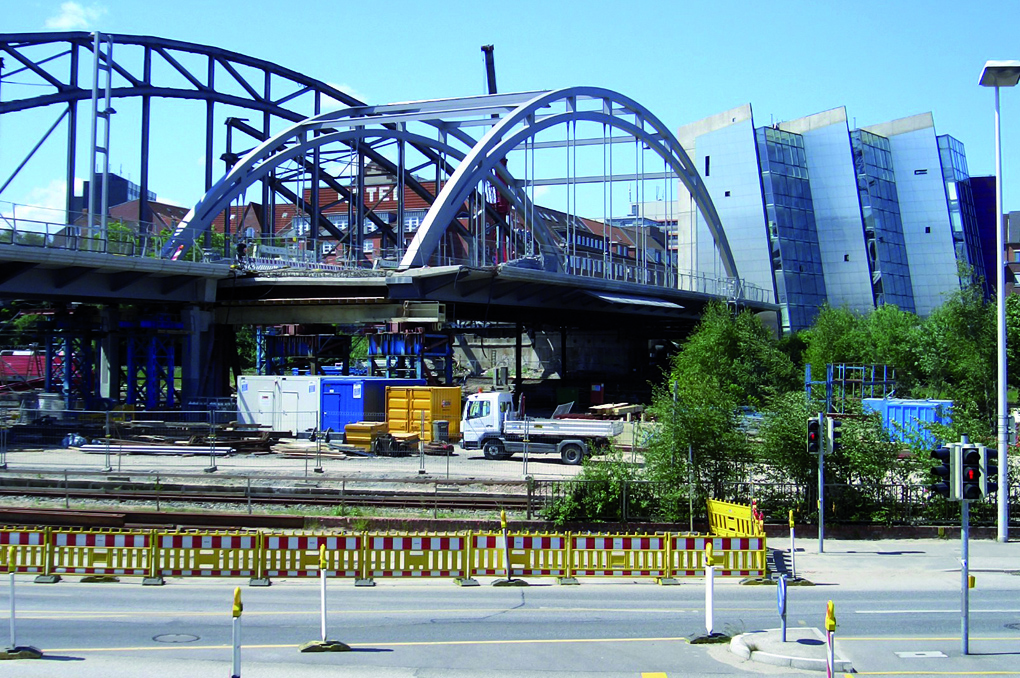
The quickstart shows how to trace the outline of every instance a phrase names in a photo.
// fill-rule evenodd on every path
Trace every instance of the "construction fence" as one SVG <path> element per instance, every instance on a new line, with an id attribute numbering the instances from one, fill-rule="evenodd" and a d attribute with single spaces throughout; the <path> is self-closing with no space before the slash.
<path id="1" fill-rule="evenodd" d="M 0 559 L 6 571 L 37 575 L 37 582 L 53 582 L 66 575 L 86 577 L 142 576 L 145 584 L 162 584 L 165 577 L 248 577 L 253 585 L 268 585 L 271 579 L 320 576 L 320 549 L 324 547 L 328 577 L 353 578 L 360 585 L 371 585 L 375 579 L 409 577 L 455 579 L 465 584 L 476 576 L 555 577 L 568 584 L 576 577 L 648 577 L 667 582 L 675 578 L 704 576 L 706 547 L 711 543 L 717 576 L 754 577 L 765 576 L 766 539 L 762 532 L 733 536 L 662 533 L 652 535 L 494 532 L 317 534 L 313 533 L 135 530 L 90 530 L 55 528 L 0 528 Z"/>

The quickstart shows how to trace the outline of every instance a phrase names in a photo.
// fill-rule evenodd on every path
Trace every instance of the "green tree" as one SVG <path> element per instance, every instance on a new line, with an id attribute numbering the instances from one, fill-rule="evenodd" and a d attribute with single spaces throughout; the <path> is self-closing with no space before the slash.
<path id="1" fill-rule="evenodd" d="M 797 387 L 799 383 L 798 370 L 787 354 L 779 348 L 779 343 L 755 315 L 746 310 L 734 315 L 725 305 L 716 302 L 708 305 L 698 326 L 682 347 L 674 363 L 672 381 L 701 380 L 709 376 L 738 404 L 759 407 L 780 393 Z"/>
<path id="2" fill-rule="evenodd" d="M 922 378 L 921 369 L 921 355 L 923 343 L 923 323 L 916 314 L 905 311 L 893 305 L 882 305 L 865 317 L 861 326 L 867 354 L 864 362 L 888 365 L 896 369 L 898 393 L 905 395 L 909 395 Z"/>
<path id="3" fill-rule="evenodd" d="M 806 437 L 806 424 L 808 417 L 817 415 L 817 410 L 810 412 L 804 391 L 800 390 L 786 393 L 774 400 L 771 407 L 763 413 L 763 420 L 759 429 L 758 444 L 753 448 L 757 461 L 761 463 L 764 477 L 773 482 L 792 482 L 808 486 L 816 477 L 818 464 L 817 455 L 807 452 Z"/>
<path id="4" fill-rule="evenodd" d="M 862 364 L 870 361 L 869 339 L 863 316 L 844 307 L 835 308 L 827 304 L 822 306 L 813 325 L 802 333 L 807 346 L 804 352 L 804 362 L 811 366 L 812 380 L 825 380 L 827 365 L 840 363 L 855 364 Z"/>
<path id="5" fill-rule="evenodd" d="M 986 301 L 980 285 L 970 284 L 950 296 L 923 324 L 919 355 L 919 370 L 925 386 L 919 392 L 928 397 L 952 399 L 957 406 L 973 403 L 980 417 L 992 421 L 996 406 L 995 374 L 996 370 L 996 327 L 994 306 Z"/>
<path id="6" fill-rule="evenodd" d="M 1009 385 L 1015 388 L 1020 387 L 1020 294 L 1014 293 L 1007 295 L 1006 300 L 1007 354 L 1007 364 L 1013 367 L 1006 372 Z"/>

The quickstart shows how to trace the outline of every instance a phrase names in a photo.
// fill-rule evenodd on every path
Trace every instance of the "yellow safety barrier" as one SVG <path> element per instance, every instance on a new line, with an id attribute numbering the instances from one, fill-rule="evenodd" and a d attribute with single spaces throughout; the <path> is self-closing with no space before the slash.
<path id="1" fill-rule="evenodd" d="M 766 548 L 765 537 L 713 537 L 672 535 L 670 539 L 670 564 L 668 577 L 704 576 L 704 553 L 708 544 L 712 544 L 713 564 L 717 567 L 716 576 L 764 576 Z"/>
<path id="2" fill-rule="evenodd" d="M 356 577 L 361 575 L 363 539 L 362 535 L 329 535 L 268 533 L 263 536 L 262 568 L 261 577 L 311 577 L 320 575 L 320 547 L 325 547 L 326 569 L 330 577 Z"/>
<path id="3" fill-rule="evenodd" d="M 464 578 L 469 577 L 467 567 L 468 562 L 467 553 L 470 534 L 453 534 L 364 535 L 364 540 L 362 580 L 369 580 L 379 577 L 449 577 Z"/>
<path id="4" fill-rule="evenodd" d="M 66 574 L 104 576 L 130 575 L 148 576 L 152 569 L 152 543 L 153 533 L 127 530 L 93 530 L 53 529 L 50 533 L 51 555 L 49 567 L 46 574 L 62 575 Z"/>
<path id="5" fill-rule="evenodd" d="M 714 535 L 573 534 L 473 532 L 430 534 L 426 533 L 290 534 L 285 533 L 50 529 L 0 528 L 0 546 L 16 547 L 18 572 L 40 574 L 55 582 L 61 574 L 144 576 L 146 583 L 161 583 L 164 576 L 251 577 L 254 583 L 266 583 L 269 577 L 308 577 L 320 574 L 320 549 L 324 547 L 328 576 L 357 578 L 360 584 L 378 577 L 427 577 L 469 580 L 475 576 L 518 577 L 555 576 L 566 582 L 577 576 L 673 578 L 703 576 L 705 547 L 711 543 L 719 576 L 762 576 L 765 571 L 766 540 L 752 508 L 709 500 Z M 743 534 L 719 534 L 747 529 Z"/>
<path id="6" fill-rule="evenodd" d="M 49 551 L 48 544 L 48 528 L 5 528 L 0 530 L 0 552 L 6 553 L 9 546 L 14 547 L 17 553 L 16 560 L 16 572 L 21 573 L 32 573 L 43 574 L 47 569 Z"/>
<path id="7" fill-rule="evenodd" d="M 576 536 L 572 538 L 572 576 L 640 576 L 663 577 L 667 576 L 667 549 L 668 537 L 661 535 L 599 535 Z"/>
<path id="8" fill-rule="evenodd" d="M 508 534 L 508 548 L 504 549 L 502 533 L 473 533 L 471 537 L 470 568 L 471 575 L 488 576 L 506 576 L 506 553 L 508 553 L 510 569 L 509 576 L 546 576 L 567 577 L 571 576 L 569 550 L 570 535 L 546 534 Z"/>
<path id="9" fill-rule="evenodd" d="M 757 517 L 753 506 L 708 499 L 707 504 L 710 530 L 714 536 L 757 536 L 765 534 L 761 520 Z"/>
<path id="10" fill-rule="evenodd" d="M 196 576 L 255 577 L 260 573 L 263 548 L 263 535 L 259 533 L 206 533 L 176 532 L 172 533 L 158 533 L 157 538 L 157 563 L 154 572 L 155 576 Z"/>

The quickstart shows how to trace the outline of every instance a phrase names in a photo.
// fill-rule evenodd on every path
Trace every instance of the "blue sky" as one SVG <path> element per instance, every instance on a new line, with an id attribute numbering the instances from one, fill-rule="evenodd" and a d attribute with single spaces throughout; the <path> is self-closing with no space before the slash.
<path id="1" fill-rule="evenodd" d="M 758 124 L 795 118 L 845 104 L 852 128 L 931 111 L 938 133 L 949 133 L 965 143 L 971 175 L 993 174 L 993 93 L 976 84 L 986 59 L 1020 59 L 1020 0 L 989 0 L 966 4 L 941 0 L 733 2 L 560 1 L 460 2 L 309 0 L 292 4 L 259 0 L 95 0 L 22 0 L 15 11 L 5 12 L 3 32 L 12 33 L 58 30 L 85 30 L 150 35 L 214 45 L 275 62 L 339 86 L 372 103 L 449 97 L 483 93 L 485 85 L 480 44 L 495 44 L 498 87 L 505 92 L 588 85 L 612 88 L 643 104 L 672 128 L 750 101 Z M 1002 91 L 1005 208 L 1020 210 L 1020 88 Z M 197 199 L 193 186 L 202 173 L 191 157 L 153 188 L 170 201 L 189 205 Z M 6 175 L 28 150 L 14 140 L 20 122 L 0 127 L 0 166 Z M 43 198 L 30 172 L 1 199 L 35 203 Z M 121 139 L 120 152 L 133 160 L 132 139 Z M 55 116 L 46 113 L 44 129 Z M 53 157 L 62 157 L 59 143 Z"/>

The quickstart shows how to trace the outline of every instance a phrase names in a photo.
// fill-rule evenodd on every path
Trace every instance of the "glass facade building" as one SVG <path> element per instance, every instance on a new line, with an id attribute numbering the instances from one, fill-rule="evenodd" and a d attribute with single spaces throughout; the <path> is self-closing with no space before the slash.
<path id="1" fill-rule="evenodd" d="M 875 305 L 892 304 L 910 313 L 915 311 L 906 249 L 896 187 L 892 156 L 889 140 L 864 130 L 850 132 L 860 201 L 866 247 L 872 282 L 872 291 Z"/>
<path id="2" fill-rule="evenodd" d="M 761 127 L 755 132 L 761 177 L 771 264 L 777 300 L 781 308 L 781 325 L 784 332 L 794 331 L 811 326 L 820 306 L 826 301 L 825 286 L 813 209 L 803 138 L 797 134 L 770 127 Z"/>
<path id="3" fill-rule="evenodd" d="M 844 107 L 766 126 L 755 126 L 749 103 L 679 128 L 676 136 L 700 171 L 720 218 L 741 278 L 775 292 L 774 301 L 781 310 L 775 324 L 787 333 L 810 327 L 822 303 L 862 313 L 888 303 L 925 317 L 941 305 L 950 293 L 959 290 L 958 262 L 968 264 L 978 276 L 984 274 L 980 235 L 963 145 L 950 136 L 936 136 L 930 112 L 851 130 Z M 680 186 L 678 192 L 678 262 L 695 273 L 718 274 L 722 269 L 710 232 L 693 208 L 689 194 Z"/>
<path id="4" fill-rule="evenodd" d="M 973 275 L 981 279 L 987 279 L 979 232 L 977 214 L 968 172 L 964 147 L 960 141 L 949 135 L 939 135 L 937 139 L 943 179 L 945 183 L 946 194 L 957 260 L 968 265 Z"/>

